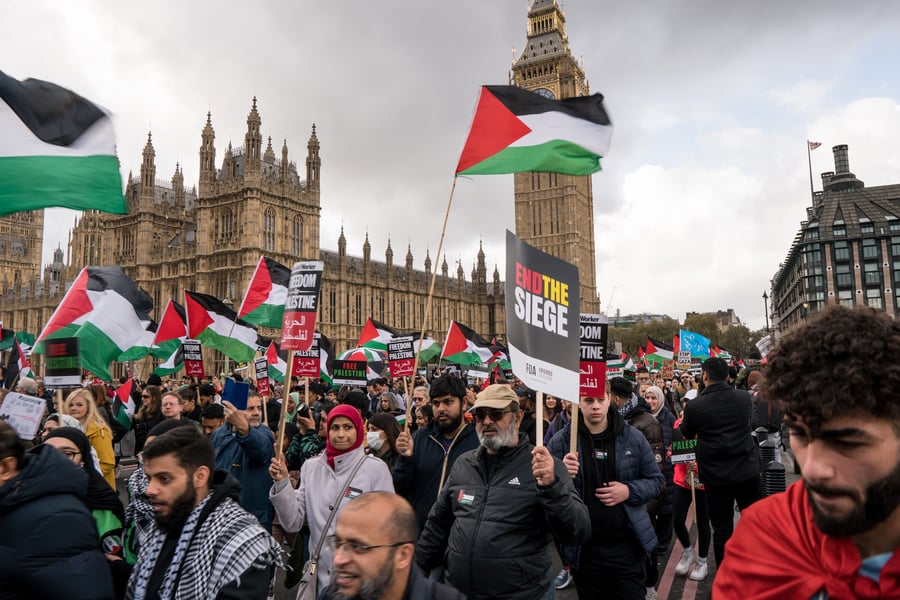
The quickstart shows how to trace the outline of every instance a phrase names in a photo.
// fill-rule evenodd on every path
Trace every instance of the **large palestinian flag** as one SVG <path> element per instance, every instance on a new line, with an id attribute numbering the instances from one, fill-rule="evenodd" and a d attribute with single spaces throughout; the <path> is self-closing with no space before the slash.
<path id="1" fill-rule="evenodd" d="M 81 367 L 92 372 L 104 381 L 111 381 L 108 365 L 127 350 L 143 341 L 150 321 L 149 313 L 152 308 L 152 301 L 149 295 L 138 288 L 119 266 L 84 267 L 38 337 L 34 352 L 43 353 L 44 340 L 58 338 L 79 337 Z"/>
<path id="2" fill-rule="evenodd" d="M 237 314 L 238 318 L 252 324 L 280 329 L 282 325 L 284 309 L 287 296 L 291 270 L 285 266 L 269 258 L 262 256 L 253 274 Z"/>
<path id="3" fill-rule="evenodd" d="M 120 214 L 127 212 L 115 149 L 115 137 L 110 118 L 102 109 L 71 91 L 52 83 L 35 79 L 19 81 L 0 71 L 0 215 L 52 206 L 59 206 L 79 210 L 95 209 Z"/>
<path id="4" fill-rule="evenodd" d="M 442 351 L 441 360 L 462 365 L 478 366 L 489 363 L 494 354 L 490 343 L 468 327 L 455 321 L 451 321 L 447 336 Z"/>
<path id="5" fill-rule="evenodd" d="M 356 346 L 370 348 L 387 352 L 387 344 L 399 333 L 394 329 L 369 317 L 361 333 Z M 418 334 L 415 339 L 418 343 Z"/>
<path id="6" fill-rule="evenodd" d="M 603 98 L 601 94 L 558 101 L 514 86 L 483 86 L 469 134 L 456 169 L 456 174 L 497 174 L 529 171 L 554 172 L 575 175 L 587 175 L 601 170 L 600 158 L 606 155 L 610 144 L 612 125 L 603 105 Z"/>
<path id="7" fill-rule="evenodd" d="M 411 335 L 413 338 L 413 350 L 419 353 L 418 364 L 424 365 L 439 357 L 442 349 L 435 339 L 430 336 L 426 333 L 423 338 L 421 334 L 421 330 L 402 335 Z M 420 346 L 420 338 L 421 340 L 421 349 Z"/>
<path id="8" fill-rule="evenodd" d="M 189 338 L 198 340 L 205 346 L 216 349 L 237 362 L 247 362 L 253 359 L 261 341 L 255 329 L 249 324 L 236 318 L 237 313 L 215 297 L 195 292 L 185 291 L 185 306 Z M 269 344 L 267 340 L 263 349 Z"/>

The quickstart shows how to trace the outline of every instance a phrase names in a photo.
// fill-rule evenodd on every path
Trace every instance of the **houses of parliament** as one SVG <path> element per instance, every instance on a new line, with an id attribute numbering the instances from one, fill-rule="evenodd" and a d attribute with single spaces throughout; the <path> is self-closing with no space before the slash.
<path id="1" fill-rule="evenodd" d="M 410 246 L 401 260 L 390 244 L 374 257 L 367 236 L 360 255 L 348 248 L 343 230 L 337 240 L 337 251 L 323 249 L 320 241 L 321 182 L 324 175 L 316 126 L 312 124 L 302 165 L 291 158 L 286 140 L 278 153 L 260 133 L 262 120 L 256 98 L 252 99 L 242 146 L 218 148 L 211 113 L 200 131 L 199 182 L 188 187 L 177 162 L 170 180 L 159 178 L 152 136 L 148 134 L 137 176 L 130 172 L 124 189 L 129 213 L 121 216 L 89 210 L 81 214 L 70 231 L 67 252 L 57 247 L 52 262 L 41 269 L 44 211 L 21 212 L 0 218 L 0 319 L 6 328 L 38 334 L 83 266 L 117 264 L 154 299 L 154 318 L 158 320 L 169 298 L 182 303 L 185 289 L 214 295 L 237 308 L 261 254 L 289 267 L 299 260 L 323 260 L 324 270 L 318 328 L 331 339 L 338 351 L 353 347 L 368 316 L 403 331 L 421 328 L 433 270 L 439 268 L 428 331 L 441 342 L 451 319 L 464 323 L 487 338 L 505 338 L 504 286 L 496 266 L 489 274 L 484 250 L 478 247 L 472 272 L 467 275 L 460 264 L 451 272 L 445 257 L 425 255 L 418 264 Z M 515 233 L 526 242 L 580 267 L 582 311 L 599 312 L 595 276 L 592 194 L 590 178 L 547 173 L 521 173 L 514 176 Z M 509 83 L 561 99 L 589 93 L 584 73 L 569 49 L 563 13 L 555 0 L 534 0 L 528 12 L 528 33 L 524 51 L 512 64 Z M 280 331 L 262 328 L 261 334 L 278 338 Z"/>

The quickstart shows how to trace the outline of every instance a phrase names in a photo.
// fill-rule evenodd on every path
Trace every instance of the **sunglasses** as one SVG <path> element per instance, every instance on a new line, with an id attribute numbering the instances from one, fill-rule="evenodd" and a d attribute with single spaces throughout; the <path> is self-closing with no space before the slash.
<path id="1" fill-rule="evenodd" d="M 503 419 L 504 414 L 512 412 L 512 409 L 492 409 L 488 410 L 480 409 L 475 411 L 474 412 L 474 417 L 477 422 L 483 422 L 486 417 L 490 417 L 491 421 L 497 422 Z"/>

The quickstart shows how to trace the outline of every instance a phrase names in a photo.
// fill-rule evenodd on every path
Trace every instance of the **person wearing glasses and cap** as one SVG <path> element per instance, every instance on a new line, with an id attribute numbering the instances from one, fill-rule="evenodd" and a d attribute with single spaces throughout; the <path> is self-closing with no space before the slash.
<path id="1" fill-rule="evenodd" d="M 551 541 L 579 545 L 590 540 L 590 520 L 587 510 L 562 462 L 553 458 L 545 446 L 533 447 L 519 430 L 522 416 L 516 394 L 507 385 L 493 384 L 480 392 L 472 409 L 480 446 L 458 458 L 429 515 L 416 552 L 416 562 L 425 572 L 441 566 L 446 558 L 446 580 L 472 600 L 495 598 L 518 600 L 552 599 L 555 593 L 553 564 L 551 558 Z"/>
<path id="2" fill-rule="evenodd" d="M 413 560 L 416 541 L 419 530 L 415 512 L 409 502 L 401 496 L 383 491 L 365 493 L 348 502 L 337 518 L 334 534 L 325 538 L 334 556 L 331 584 L 319 596 L 328 600 L 359 598 L 386 600 L 405 598 L 420 600 L 464 600 L 464 596 L 448 585 L 435 582 L 424 576 Z"/>

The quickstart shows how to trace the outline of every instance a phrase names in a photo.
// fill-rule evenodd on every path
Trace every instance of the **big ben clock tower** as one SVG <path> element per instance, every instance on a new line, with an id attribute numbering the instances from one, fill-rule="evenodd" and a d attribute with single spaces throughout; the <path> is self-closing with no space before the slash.
<path id="1" fill-rule="evenodd" d="M 590 176 L 575 176 L 553 173 L 524 172 L 514 174 L 516 234 L 527 243 L 579 267 L 581 311 L 585 313 L 597 313 L 600 309 L 597 294 L 593 218 L 592 185 Z M 563 99 L 590 94 L 584 72 L 569 49 L 564 16 L 556 0 L 533 0 L 528 13 L 527 41 L 523 53 L 512 63 L 511 84 L 552 98 Z"/>

